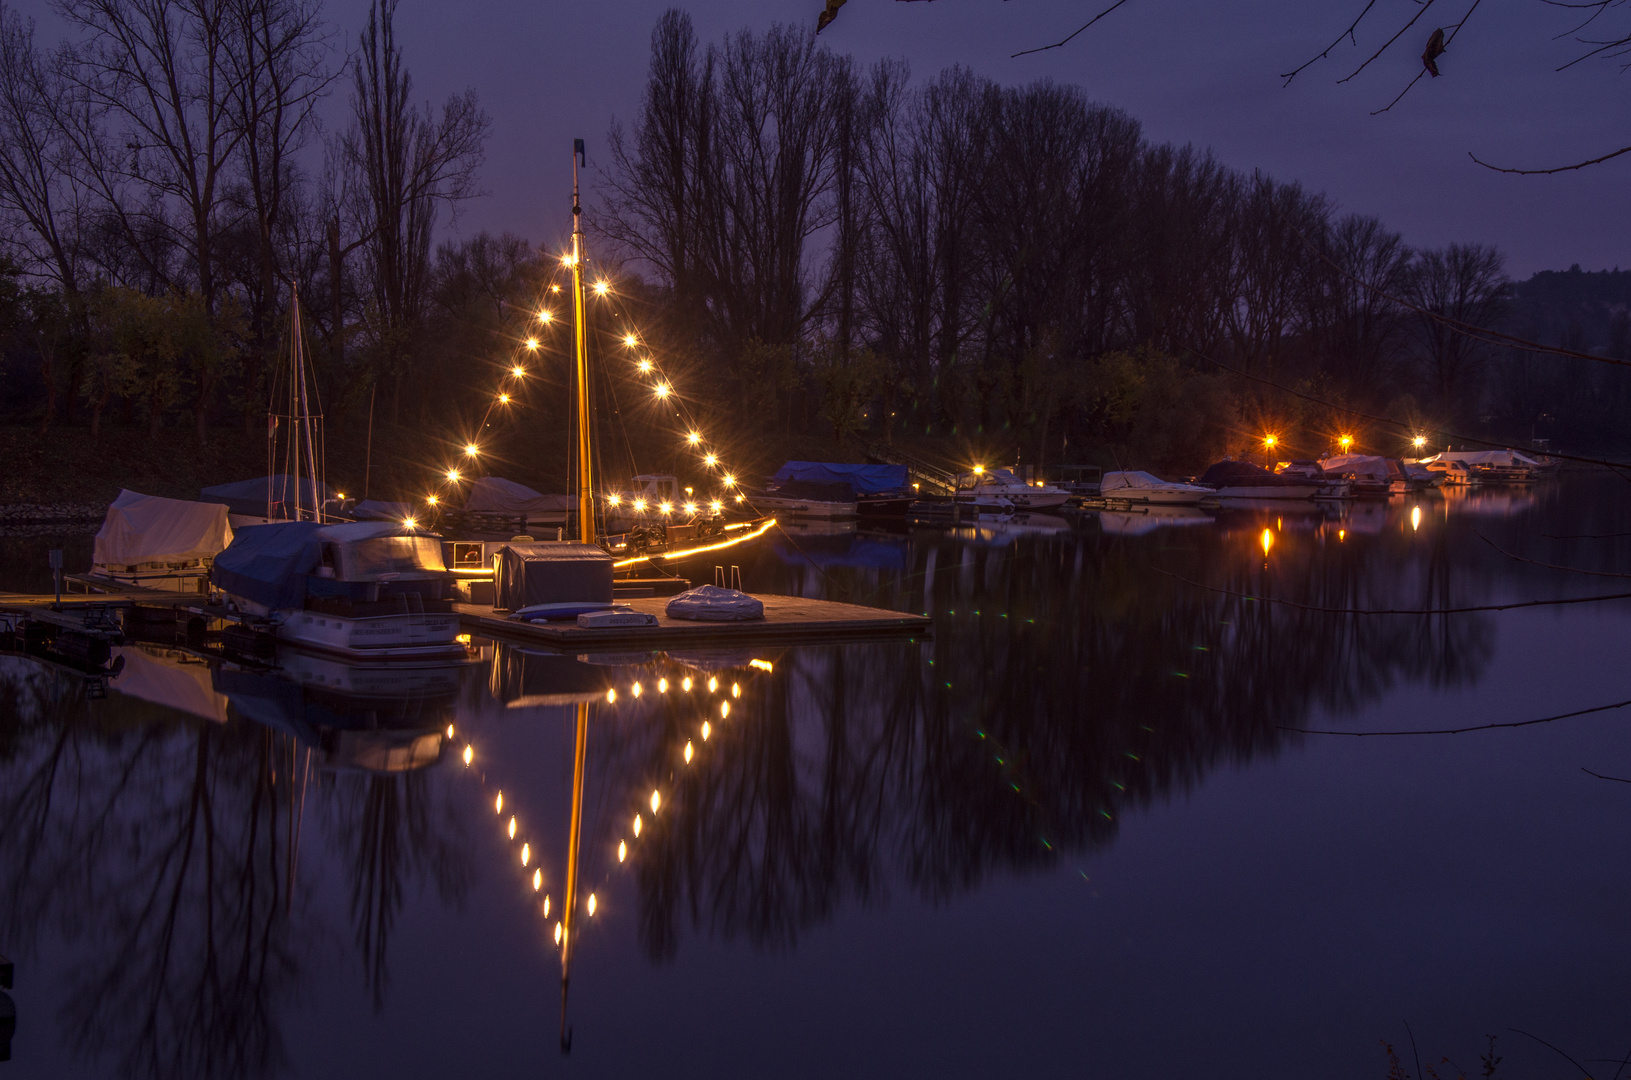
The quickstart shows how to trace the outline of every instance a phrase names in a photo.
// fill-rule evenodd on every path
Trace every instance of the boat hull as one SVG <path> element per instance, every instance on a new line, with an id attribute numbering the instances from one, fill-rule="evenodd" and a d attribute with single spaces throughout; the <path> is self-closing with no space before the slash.
<path id="1" fill-rule="evenodd" d="M 1211 497 L 1211 491 L 1192 491 L 1149 488 L 1115 488 L 1102 491 L 1102 496 L 1107 499 L 1124 500 L 1130 502 L 1169 506 L 1192 506 L 1197 504 L 1204 498 Z"/>
<path id="2" fill-rule="evenodd" d="M 973 502 L 979 504 L 999 505 L 1004 502 L 1017 510 L 1041 510 L 1061 507 L 1070 500 L 1072 494 L 1064 491 L 1017 487 L 1006 487 L 998 489 L 977 489 L 959 493 L 956 497 L 959 502 Z"/>
<path id="3" fill-rule="evenodd" d="M 347 658 L 383 660 L 444 658 L 462 655 L 465 647 L 456 640 L 459 633 L 459 619 L 456 613 L 407 613 L 355 618 L 307 610 L 288 612 L 275 629 L 274 635 L 279 641 Z"/>
<path id="4" fill-rule="evenodd" d="M 750 497 L 754 508 L 764 515 L 800 519 L 833 520 L 852 519 L 858 517 L 858 504 L 854 502 L 828 502 L 816 500 L 791 499 L 765 495 L 755 495 Z"/>
<path id="5" fill-rule="evenodd" d="M 1301 500 L 1314 498 L 1321 491 L 1318 484 L 1263 485 L 1245 485 L 1221 487 L 1215 493 L 1219 499 L 1250 499 Z"/>

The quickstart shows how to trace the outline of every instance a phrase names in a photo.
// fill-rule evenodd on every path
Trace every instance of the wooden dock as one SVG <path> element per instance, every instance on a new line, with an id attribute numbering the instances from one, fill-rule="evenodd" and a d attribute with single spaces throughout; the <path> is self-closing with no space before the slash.
<path id="1" fill-rule="evenodd" d="M 620 602 L 636 611 L 653 614 L 659 622 L 654 626 L 583 628 L 568 620 L 558 623 L 526 623 L 493 613 L 489 608 L 463 604 L 455 605 L 464 629 L 476 635 L 518 643 L 540 645 L 566 652 L 583 652 L 655 649 L 696 646 L 767 644 L 786 645 L 910 639 L 929 635 L 932 620 L 923 616 L 863 606 L 797 597 L 753 594 L 764 606 L 764 619 L 739 622 L 712 622 L 672 619 L 665 615 L 666 597 L 640 598 Z"/>

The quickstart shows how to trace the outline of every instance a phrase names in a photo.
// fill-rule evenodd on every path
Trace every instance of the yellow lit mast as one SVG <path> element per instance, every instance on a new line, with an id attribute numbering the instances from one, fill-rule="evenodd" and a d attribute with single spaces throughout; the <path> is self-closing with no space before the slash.
<path id="1" fill-rule="evenodd" d="M 579 541 L 586 544 L 595 543 L 594 506 L 591 469 L 591 444 L 585 298 L 583 283 L 583 239 L 579 190 L 578 167 L 583 154 L 583 140 L 575 140 L 573 160 L 573 242 L 571 263 L 574 299 L 574 334 L 577 401 L 578 501 Z"/>

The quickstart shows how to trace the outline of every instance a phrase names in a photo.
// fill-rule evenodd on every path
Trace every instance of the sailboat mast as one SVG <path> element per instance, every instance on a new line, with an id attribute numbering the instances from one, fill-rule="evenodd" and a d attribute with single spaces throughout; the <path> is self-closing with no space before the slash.
<path id="1" fill-rule="evenodd" d="M 577 409 L 578 505 L 579 541 L 591 545 L 595 540 L 594 507 L 591 466 L 591 443 L 585 298 L 583 276 L 583 238 L 579 189 L 578 169 L 583 142 L 576 140 L 573 157 L 573 203 L 572 266 L 574 301 L 574 332 Z"/>
<path id="2" fill-rule="evenodd" d="M 294 478 L 296 490 L 296 512 L 293 519 L 300 520 L 300 478 L 298 466 L 298 447 L 300 438 L 304 437 L 314 500 L 313 520 L 320 523 L 323 519 L 323 502 L 319 465 L 315 448 L 306 382 L 303 348 L 303 331 L 299 309 L 298 284 L 291 281 L 292 297 L 291 307 L 292 353 L 299 408 L 296 430 L 293 434 L 297 450 Z"/>

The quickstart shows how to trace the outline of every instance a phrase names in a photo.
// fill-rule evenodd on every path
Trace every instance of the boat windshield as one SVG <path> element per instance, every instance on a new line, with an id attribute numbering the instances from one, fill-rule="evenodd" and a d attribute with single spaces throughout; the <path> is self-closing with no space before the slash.
<path id="1" fill-rule="evenodd" d="M 420 577 L 444 573 L 445 569 L 440 540 L 433 536 L 385 536 L 350 542 L 339 546 L 340 578 L 350 581 L 379 580 L 388 575 Z"/>

